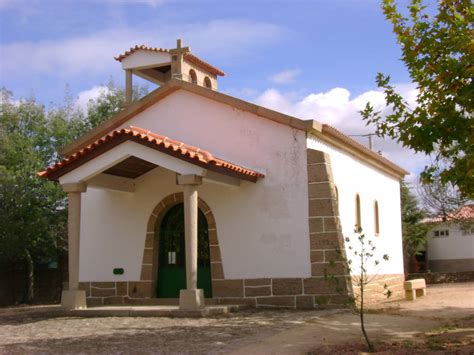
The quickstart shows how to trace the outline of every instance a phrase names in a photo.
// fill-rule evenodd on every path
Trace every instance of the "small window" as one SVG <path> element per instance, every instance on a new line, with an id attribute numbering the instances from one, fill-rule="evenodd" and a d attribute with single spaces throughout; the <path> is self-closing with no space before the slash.
<path id="1" fill-rule="evenodd" d="M 438 238 L 442 238 L 449 237 L 449 230 L 436 230 L 434 231 L 433 232 L 433 237 Z"/>
<path id="2" fill-rule="evenodd" d="M 356 220 L 356 224 L 355 224 L 357 233 L 362 231 L 361 214 L 360 198 L 358 193 L 356 196 L 355 206 L 356 208 L 356 217 L 355 215 Z"/>
<path id="3" fill-rule="evenodd" d="M 192 68 L 189 72 L 189 78 L 190 82 L 194 83 L 192 84 L 197 84 L 197 77 L 196 73 Z"/>
<path id="4" fill-rule="evenodd" d="M 206 76 L 204 80 L 204 84 L 206 88 L 212 89 L 212 84 L 210 78 Z"/>
<path id="5" fill-rule="evenodd" d="M 377 200 L 375 200 L 374 205 L 374 226 L 375 234 L 377 237 L 380 233 L 379 216 L 379 209 Z"/>

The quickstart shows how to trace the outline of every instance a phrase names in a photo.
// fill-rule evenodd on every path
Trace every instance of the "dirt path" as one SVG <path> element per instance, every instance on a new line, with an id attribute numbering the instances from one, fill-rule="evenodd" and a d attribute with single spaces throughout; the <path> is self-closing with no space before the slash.
<path id="1" fill-rule="evenodd" d="M 307 324 L 284 331 L 267 338 L 259 343 L 243 347 L 232 353 L 235 354 L 263 354 L 280 353 L 303 354 L 313 352 L 317 354 L 326 353 L 333 353 L 335 348 L 339 349 L 338 354 L 343 349 L 354 348 L 363 350 L 365 346 L 360 327 L 358 316 L 353 314 L 339 314 L 318 319 L 311 324 Z M 367 318 L 367 331 L 372 341 L 377 344 L 383 342 L 404 344 L 413 347 L 425 347 L 428 340 L 427 335 L 433 331 L 442 330 L 442 324 L 436 320 L 429 320 L 403 316 L 380 314 L 369 314 Z M 474 345 L 474 324 L 471 324 L 469 329 L 471 340 Z M 462 336 L 467 337 L 467 333 Z"/>
<path id="2" fill-rule="evenodd" d="M 387 310 L 380 310 L 366 316 L 366 328 L 372 341 L 376 343 L 384 342 L 402 344 L 404 348 L 397 349 L 402 353 L 411 350 L 446 350 L 446 344 L 453 345 L 452 351 L 463 351 L 470 354 L 474 352 L 474 283 L 434 285 L 428 288 L 428 295 L 413 302 L 402 301 L 390 303 Z M 313 352 L 318 354 L 351 351 L 351 349 L 364 349 L 364 341 L 361 333 L 358 315 L 347 313 L 327 316 L 272 336 L 259 343 L 238 349 L 234 354 L 293 353 L 303 354 Z M 460 350 L 455 346 L 469 344 L 464 350 Z"/>
<path id="3" fill-rule="evenodd" d="M 232 353 L 236 354 L 301 353 L 313 352 L 318 354 L 355 353 L 362 349 L 362 340 L 357 316 L 347 311 L 285 311 L 277 310 L 240 312 L 232 316 L 200 319 L 144 318 L 125 317 L 89 318 L 54 317 L 50 311 L 46 312 L 40 308 L 32 311 L 27 308 L 0 310 L 0 353 L 10 354 L 41 353 L 81 353 L 86 354 L 109 353 Z M 411 302 L 394 303 L 388 312 L 368 315 L 368 332 L 374 340 L 388 342 L 388 353 L 394 353 L 392 343 L 401 344 L 394 347 L 402 353 L 417 350 L 439 350 L 445 354 L 446 344 L 452 344 L 447 348 L 456 351 L 469 351 L 468 344 L 472 341 L 474 352 L 474 283 L 431 287 L 426 298 Z"/>

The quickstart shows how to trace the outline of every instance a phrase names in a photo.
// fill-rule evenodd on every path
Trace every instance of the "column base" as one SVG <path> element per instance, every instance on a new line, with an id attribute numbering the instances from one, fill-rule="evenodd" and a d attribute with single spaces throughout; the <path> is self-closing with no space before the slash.
<path id="1" fill-rule="evenodd" d="M 86 294 L 84 290 L 64 290 L 62 291 L 61 300 L 61 304 L 62 308 L 67 309 L 83 309 L 87 308 L 86 301 Z"/>
<path id="2" fill-rule="evenodd" d="M 197 289 L 193 290 L 180 290 L 179 304 L 180 310 L 196 310 L 204 308 L 205 304 L 204 303 L 204 293 L 202 289 Z"/>

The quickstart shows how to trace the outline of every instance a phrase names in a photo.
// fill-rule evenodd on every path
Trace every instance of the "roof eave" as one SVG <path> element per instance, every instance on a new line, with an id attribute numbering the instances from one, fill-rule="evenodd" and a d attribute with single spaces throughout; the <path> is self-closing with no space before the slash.
<path id="1" fill-rule="evenodd" d="M 296 129 L 313 134 L 324 139 L 329 140 L 350 153 L 354 150 L 367 161 L 373 165 L 400 179 L 409 174 L 407 171 L 381 156 L 358 143 L 330 126 L 321 124 L 318 120 L 304 120 L 275 111 L 237 98 L 184 81 L 173 78 L 162 86 L 141 99 L 133 103 L 113 117 L 90 131 L 72 143 L 60 149 L 59 153 L 65 156 L 67 156 L 106 134 L 110 131 L 117 128 L 135 115 L 143 111 L 150 106 L 176 91 L 182 89 L 199 95 L 206 98 L 225 104 L 290 127 Z"/>
<path id="2" fill-rule="evenodd" d="M 180 89 L 195 93 L 203 97 L 223 103 L 234 107 L 291 127 L 303 131 L 322 131 L 322 125 L 318 122 L 314 120 L 303 120 L 260 106 L 245 101 L 219 92 L 177 79 L 173 78 L 165 84 L 139 100 L 133 103 L 111 118 L 100 125 L 94 128 L 76 140 L 60 149 L 59 153 L 64 156 L 68 156 L 72 153 L 104 135 L 108 132 L 118 127 L 135 115 L 143 111 L 150 106 L 174 92 Z"/>
<path id="3" fill-rule="evenodd" d="M 313 130 L 309 132 L 313 134 L 317 137 L 341 149 L 371 165 L 398 179 L 402 179 L 410 173 L 389 160 L 357 142 L 351 138 L 345 135 L 332 127 L 325 124 L 322 127 L 321 131 Z"/>

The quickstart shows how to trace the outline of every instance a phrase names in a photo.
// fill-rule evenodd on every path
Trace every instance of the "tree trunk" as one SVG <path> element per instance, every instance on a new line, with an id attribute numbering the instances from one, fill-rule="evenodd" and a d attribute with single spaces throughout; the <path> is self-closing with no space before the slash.
<path id="1" fill-rule="evenodd" d="M 364 246 L 361 253 L 360 278 L 360 312 L 359 310 L 361 329 L 364 337 L 368 347 L 368 352 L 373 352 L 374 348 L 368 336 L 365 327 L 364 311 L 365 313 L 364 305 L 365 287 L 367 280 L 367 273 L 365 267 L 365 259 L 366 252 Z"/>
<path id="2" fill-rule="evenodd" d="M 32 303 L 34 296 L 34 265 L 33 260 L 29 251 L 27 249 L 25 257 L 27 273 L 27 290 L 25 299 L 26 303 Z"/>
<path id="3" fill-rule="evenodd" d="M 366 332 L 365 326 L 364 311 L 365 313 L 364 306 L 364 292 L 365 292 L 363 283 L 361 283 L 360 292 L 360 317 L 361 329 L 366 342 L 368 347 L 369 352 L 373 352 L 374 350 L 373 346 Z"/>

